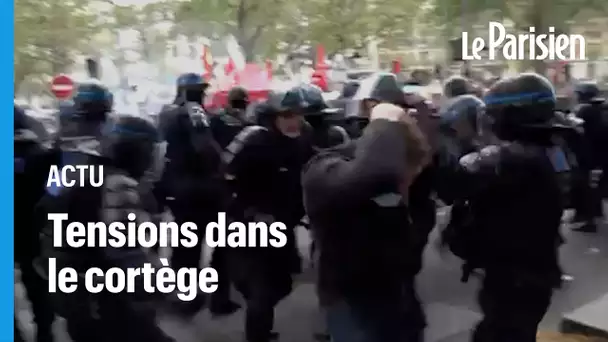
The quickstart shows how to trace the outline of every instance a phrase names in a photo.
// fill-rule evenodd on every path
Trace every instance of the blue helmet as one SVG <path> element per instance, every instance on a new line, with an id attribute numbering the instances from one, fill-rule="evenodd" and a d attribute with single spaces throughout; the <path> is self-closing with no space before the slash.
<path id="1" fill-rule="evenodd" d="M 96 79 L 90 79 L 90 80 L 80 83 L 77 87 L 75 94 L 72 99 L 74 109 L 73 114 L 94 120 L 104 120 L 107 113 L 111 112 L 113 105 L 113 96 L 106 86 Z"/>
<path id="2" fill-rule="evenodd" d="M 179 76 L 176 83 L 177 88 L 176 97 L 174 103 L 177 104 L 182 104 L 186 102 L 195 102 L 202 103 L 203 95 L 206 89 L 209 85 L 204 79 L 203 77 L 198 74 L 194 73 L 186 73 Z"/>
<path id="3" fill-rule="evenodd" d="M 540 130 L 561 128 L 555 121 L 556 97 L 553 85 L 543 76 L 533 73 L 524 73 L 512 78 L 502 79 L 489 88 L 484 97 L 486 108 L 485 113 L 480 121 L 483 128 L 487 128 L 495 134 L 498 138 L 508 140 L 517 139 L 514 135 L 529 134 L 529 129 Z"/>
<path id="4" fill-rule="evenodd" d="M 472 95 L 467 94 L 454 97 L 448 100 L 447 104 L 442 107 L 439 113 L 440 115 L 440 129 L 443 134 L 447 136 L 452 136 L 456 135 L 461 136 L 465 133 L 463 130 L 468 130 L 468 132 L 478 132 L 478 124 L 480 117 L 483 113 L 485 106 L 484 102 L 480 99 Z"/>
<path id="5" fill-rule="evenodd" d="M 202 85 L 207 84 L 202 76 L 198 74 L 194 73 L 184 73 L 178 77 L 177 82 L 176 82 L 178 87 L 183 87 L 198 86 Z"/>

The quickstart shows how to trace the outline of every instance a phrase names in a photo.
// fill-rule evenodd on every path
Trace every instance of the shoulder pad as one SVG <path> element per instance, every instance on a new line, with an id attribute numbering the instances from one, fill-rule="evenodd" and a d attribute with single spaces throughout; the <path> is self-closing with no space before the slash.
<path id="1" fill-rule="evenodd" d="M 459 163 L 466 171 L 471 172 L 475 172 L 479 171 L 484 161 L 498 154 L 501 149 L 497 146 L 487 146 L 478 152 L 474 152 L 467 154 L 460 158 Z"/>
<path id="2" fill-rule="evenodd" d="M 222 155 L 222 160 L 226 165 L 230 164 L 235 157 L 243 148 L 251 138 L 261 132 L 268 131 L 265 127 L 254 125 L 252 126 L 247 126 L 240 131 L 230 143 L 226 148 Z"/>
<path id="3" fill-rule="evenodd" d="M 347 143 L 351 140 L 347 132 L 343 127 L 335 125 L 332 125 L 331 128 L 334 132 L 338 133 L 342 138 L 342 143 Z"/>
<path id="4" fill-rule="evenodd" d="M 465 170 L 470 171 L 475 171 L 476 169 L 477 163 L 481 156 L 479 152 L 474 152 L 467 154 L 462 157 L 459 159 L 459 163 Z"/>
<path id="5" fill-rule="evenodd" d="M 499 150 L 500 152 L 500 147 L 495 145 L 485 146 L 480 152 L 480 154 L 482 157 L 486 157 L 498 154 Z"/>

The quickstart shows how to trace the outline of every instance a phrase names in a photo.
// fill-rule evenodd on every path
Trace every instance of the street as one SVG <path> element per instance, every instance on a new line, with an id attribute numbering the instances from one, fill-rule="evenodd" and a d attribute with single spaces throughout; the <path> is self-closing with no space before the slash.
<path id="1" fill-rule="evenodd" d="M 428 322 L 426 342 L 463 342 L 468 340 L 469 330 L 479 318 L 475 302 L 475 296 L 478 283 L 474 277 L 468 284 L 460 284 L 460 264 L 457 258 L 447 255 L 443 256 L 435 249 L 436 231 L 426 249 L 424 269 L 418 278 L 418 289 L 426 310 Z M 567 242 L 561 249 L 561 260 L 564 271 L 573 278 L 555 293 L 552 305 L 541 326 L 541 330 L 558 331 L 562 315 L 575 309 L 599 297 L 608 292 L 608 225 L 605 224 L 598 234 L 571 233 L 564 223 L 564 232 Z M 313 342 L 312 334 L 319 325 L 320 318 L 316 304 L 315 290 L 310 277 L 305 275 L 299 281 L 292 295 L 279 305 L 277 310 L 275 328 L 281 335 L 281 340 L 288 342 Z M 184 322 L 174 317 L 164 317 L 161 321 L 161 326 L 179 342 L 210 342 L 243 341 L 243 314 L 240 312 L 228 318 L 212 319 L 207 312 L 200 312 L 191 322 Z M 31 316 L 21 285 L 16 283 L 16 309 L 20 322 L 30 339 L 33 335 L 33 326 L 30 322 Z M 307 253 L 309 241 L 308 234 L 303 228 L 298 233 L 298 242 L 302 252 Z M 62 327 L 63 322 L 59 321 L 57 325 L 58 342 L 65 342 L 69 341 Z M 446 219 L 444 211 L 439 211 L 439 224 Z M 566 219 L 571 213 L 565 213 Z"/>

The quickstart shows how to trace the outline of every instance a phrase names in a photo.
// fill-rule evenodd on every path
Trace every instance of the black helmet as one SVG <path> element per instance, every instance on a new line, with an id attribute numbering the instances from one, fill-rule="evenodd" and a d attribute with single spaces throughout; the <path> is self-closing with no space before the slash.
<path id="1" fill-rule="evenodd" d="M 306 85 L 304 84 L 293 87 L 286 91 L 272 92 L 269 96 L 268 103 L 276 113 L 286 112 L 290 112 L 303 115 L 311 113 L 320 112 L 326 108 L 327 108 L 322 93 L 319 88 L 312 85 Z"/>
<path id="2" fill-rule="evenodd" d="M 194 102 L 201 103 L 203 100 L 203 95 L 206 90 L 209 86 L 209 83 L 205 81 L 201 75 L 194 73 L 186 73 L 179 76 L 176 83 L 177 89 L 176 98 L 174 102 L 177 104 L 182 104 L 186 102 Z"/>
<path id="3" fill-rule="evenodd" d="M 272 106 L 270 105 L 268 101 L 264 101 L 256 104 L 252 109 L 252 113 L 250 121 L 254 124 L 268 128 L 273 127 L 276 113 Z"/>
<path id="4" fill-rule="evenodd" d="M 478 132 L 478 122 L 484 110 L 485 106 L 482 100 L 473 95 L 465 94 L 449 99 L 447 103 L 440 109 L 440 129 L 442 133 L 448 136 L 460 136 L 466 132 L 461 131 L 466 127 L 470 128 L 470 132 Z"/>
<path id="5" fill-rule="evenodd" d="M 405 101 L 404 93 L 398 83 L 395 75 L 390 73 L 380 73 L 380 72 L 371 75 L 360 82 L 360 85 L 356 93 L 351 99 L 359 101 L 366 100 L 374 100 L 380 102 L 384 102 L 403 105 Z"/>
<path id="6" fill-rule="evenodd" d="M 444 85 L 444 95 L 449 98 L 467 94 L 470 94 L 472 90 L 472 86 L 470 81 L 463 77 L 458 75 L 454 75 L 447 79 Z"/>
<path id="7" fill-rule="evenodd" d="M 75 94 L 72 99 L 73 105 L 73 109 L 72 114 L 87 121 L 104 121 L 108 113 L 112 111 L 113 103 L 113 96 L 106 86 L 96 79 L 91 79 L 81 83 L 77 86 Z"/>
<path id="8" fill-rule="evenodd" d="M 232 87 L 228 93 L 227 98 L 229 104 L 232 108 L 239 109 L 246 109 L 249 103 L 249 96 L 247 91 L 244 87 Z"/>
<path id="9" fill-rule="evenodd" d="M 142 116 L 126 115 L 117 115 L 106 127 L 102 140 L 102 156 L 110 160 L 112 165 L 123 170 L 128 172 L 132 177 L 139 178 L 150 168 L 154 159 L 155 149 L 156 144 L 159 140 L 159 134 L 152 120 Z"/>
<path id="10" fill-rule="evenodd" d="M 577 84 L 574 89 L 577 99 L 578 103 L 587 103 L 591 102 L 595 100 L 599 100 L 600 96 L 600 91 L 598 86 L 596 82 L 590 81 L 584 81 Z"/>
<path id="11" fill-rule="evenodd" d="M 555 127 L 554 121 L 555 117 L 554 113 L 556 105 L 556 97 L 554 89 L 551 83 L 543 76 L 533 73 L 525 73 L 515 77 L 501 80 L 495 83 L 486 93 L 484 97 L 484 101 L 486 105 L 486 116 L 491 123 L 493 131 L 498 134 L 497 130 L 511 130 L 517 128 L 550 128 Z"/>

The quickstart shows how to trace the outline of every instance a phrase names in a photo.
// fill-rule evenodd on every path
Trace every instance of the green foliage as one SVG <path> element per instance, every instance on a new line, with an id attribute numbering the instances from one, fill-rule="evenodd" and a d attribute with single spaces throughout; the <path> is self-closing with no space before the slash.
<path id="1" fill-rule="evenodd" d="M 14 83 L 16 88 L 28 75 L 47 75 L 65 71 L 72 63 L 73 53 L 78 50 L 82 50 L 91 36 L 96 32 L 97 22 L 93 13 L 86 11 L 88 0 L 53 1 L 40 0 L 15 0 L 15 47 L 14 51 L 15 71 Z"/>
<path id="2" fill-rule="evenodd" d="M 410 0 L 310 0 L 306 1 L 286 0 L 188 0 L 181 5 L 176 21 L 182 23 L 190 23 L 189 27 L 196 27 L 200 30 L 205 30 L 218 35 L 229 33 L 235 36 L 250 60 L 256 52 L 274 53 L 278 50 L 288 51 L 305 44 L 323 44 L 329 53 L 346 48 L 361 47 L 373 36 L 388 40 L 407 33 L 411 27 L 412 22 L 418 11 L 416 1 Z"/>
<path id="3" fill-rule="evenodd" d="M 554 26 L 564 31 L 568 30 L 568 26 L 575 17 L 581 20 L 588 19 L 578 16 L 584 12 L 596 16 L 605 16 L 608 12 L 608 2 L 603 0 L 483 0 L 432 0 L 433 9 L 430 14 L 430 18 L 438 23 L 452 27 L 457 31 L 462 30 L 462 24 L 468 25 L 478 23 L 482 23 L 488 19 L 497 19 L 506 18 L 514 22 L 517 28 L 526 28 L 531 26 L 542 27 Z"/>

